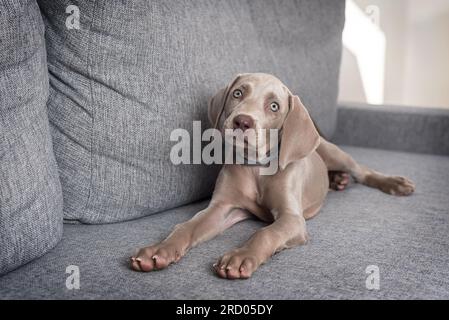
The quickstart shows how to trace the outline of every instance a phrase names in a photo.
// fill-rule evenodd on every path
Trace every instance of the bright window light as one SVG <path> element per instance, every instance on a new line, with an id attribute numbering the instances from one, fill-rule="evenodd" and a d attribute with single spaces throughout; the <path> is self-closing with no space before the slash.
<path id="1" fill-rule="evenodd" d="M 356 58 L 367 102 L 371 104 L 384 104 L 384 85 L 385 63 L 386 39 L 385 34 L 373 20 L 378 20 L 376 16 L 374 19 L 361 10 L 352 0 L 348 0 L 346 4 L 346 18 L 345 27 L 343 33 L 343 44 Z M 378 14 L 378 12 L 371 12 L 370 14 Z"/>

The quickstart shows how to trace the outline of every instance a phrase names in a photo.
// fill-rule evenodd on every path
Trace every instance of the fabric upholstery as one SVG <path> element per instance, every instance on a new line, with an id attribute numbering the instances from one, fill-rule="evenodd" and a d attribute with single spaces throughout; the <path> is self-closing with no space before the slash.
<path id="1" fill-rule="evenodd" d="M 46 108 L 48 93 L 48 82 L 43 22 L 36 1 L 0 1 L 0 8 L 0 217 L 0 275 L 40 256 L 56 245 L 62 234 L 62 193 L 52 147 Z"/>
<path id="2" fill-rule="evenodd" d="M 332 140 L 337 143 L 375 148 L 444 155 L 449 155 L 449 110 L 424 107 L 396 106 L 373 106 L 357 104 L 345 104 L 338 107 L 338 127 Z"/>
<path id="3" fill-rule="evenodd" d="M 438 299 L 449 299 L 449 236 L 449 199 L 446 191 L 449 187 L 449 157 L 350 147 L 344 147 L 355 159 L 380 171 L 391 174 L 402 174 L 412 179 L 418 187 L 411 197 L 394 197 L 358 184 L 353 184 L 344 192 L 330 192 L 321 212 L 307 223 L 311 239 L 309 244 L 280 252 L 256 271 L 252 278 L 242 281 L 223 280 L 214 275 L 211 266 L 220 255 L 244 242 L 263 223 L 253 220 L 241 222 L 214 239 L 193 249 L 178 263 L 165 270 L 149 273 L 133 272 L 127 266 L 127 260 L 133 249 L 163 239 L 175 225 L 188 219 L 196 212 L 207 205 L 207 201 L 182 207 L 148 217 L 127 222 L 107 225 L 66 225 L 64 237 L 55 250 L 41 258 L 0 278 L 0 298 L 89 299 L 176 299 L 180 298 L 205 299 Z M 380 273 L 380 290 L 367 290 L 366 285 L 366 268 L 370 265 L 378 265 Z M 78 265 L 80 273 L 80 289 L 68 290 L 64 284 L 68 275 L 65 271 L 68 265 Z"/>
<path id="4" fill-rule="evenodd" d="M 344 1 L 326 0 L 313 1 L 297 0 L 275 1 L 205 0 L 181 2 L 173 0 L 131 1 L 82 0 L 76 2 L 80 13 L 80 29 L 68 29 L 64 23 L 67 18 L 66 7 L 72 4 L 72 0 L 40 0 L 39 4 L 45 19 L 50 79 L 49 115 L 64 194 L 64 219 L 92 223 L 116 222 L 144 216 L 209 196 L 213 189 L 217 168 L 197 165 L 172 165 L 169 159 L 170 149 L 175 143 L 169 140 L 171 131 L 176 128 L 184 128 L 192 132 L 192 120 L 202 120 L 202 130 L 209 126 L 207 119 L 207 101 L 238 72 L 266 72 L 276 74 L 294 93 L 299 94 L 324 133 L 331 134 L 335 126 L 338 73 L 341 51 L 341 34 L 344 22 Z"/>

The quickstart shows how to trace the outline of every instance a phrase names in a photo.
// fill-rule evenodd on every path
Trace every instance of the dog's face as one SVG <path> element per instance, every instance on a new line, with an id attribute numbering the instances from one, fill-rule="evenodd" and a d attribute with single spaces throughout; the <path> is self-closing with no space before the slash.
<path id="1" fill-rule="evenodd" d="M 217 126 L 223 131 L 227 129 L 232 130 L 240 129 L 239 133 L 244 133 L 251 128 L 256 135 L 256 139 L 248 139 L 248 135 L 234 141 L 234 144 L 244 141 L 244 148 L 259 148 L 267 147 L 263 150 L 269 150 L 268 145 L 270 138 L 270 129 L 275 129 L 280 130 L 289 111 L 289 91 L 285 85 L 278 79 L 272 75 L 260 73 L 239 75 L 226 89 L 226 101 L 220 101 L 224 104 L 220 118 L 221 118 Z M 262 140 L 258 140 L 259 143 L 255 143 L 262 134 L 265 135 Z"/>
<path id="2" fill-rule="evenodd" d="M 262 73 L 239 74 L 227 87 L 220 90 L 211 100 L 209 104 L 209 119 L 214 127 L 219 129 L 223 132 L 227 130 L 238 130 L 245 136 L 235 141 L 244 141 L 244 148 L 255 148 L 258 152 L 261 148 L 265 152 L 274 147 L 269 145 L 271 128 L 277 130 L 279 139 L 282 139 L 280 157 L 281 168 L 297 158 L 311 152 L 318 145 L 319 136 L 306 110 L 297 96 L 293 96 L 288 88 L 277 78 L 271 75 Z M 250 131 L 255 132 L 256 138 L 248 140 L 244 133 Z M 263 139 L 259 138 L 264 135 Z"/>
<path id="3" fill-rule="evenodd" d="M 250 129 L 258 130 L 263 129 L 281 129 L 283 123 L 289 109 L 289 91 L 280 80 L 273 76 L 266 74 L 247 74 L 239 77 L 229 89 L 228 99 L 224 109 L 224 113 L 225 119 L 223 125 L 223 129 L 240 129 L 243 131 Z"/>

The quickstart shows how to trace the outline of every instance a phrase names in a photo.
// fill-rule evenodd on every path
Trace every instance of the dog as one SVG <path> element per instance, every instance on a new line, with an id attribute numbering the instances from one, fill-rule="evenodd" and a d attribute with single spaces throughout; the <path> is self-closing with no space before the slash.
<path id="1" fill-rule="evenodd" d="M 342 190 L 347 186 L 351 176 L 354 181 L 379 190 L 391 195 L 404 196 L 412 194 L 415 189 L 414 183 L 405 177 L 384 175 L 358 163 L 349 155 L 320 135 L 308 112 L 297 95 L 293 95 L 287 87 L 277 78 L 268 74 L 258 73 L 240 74 L 226 87 L 220 90 L 209 102 L 208 113 L 210 122 L 219 130 L 276 129 L 280 132 L 279 138 L 278 169 L 274 175 L 259 175 L 260 165 L 224 164 L 218 176 L 212 198 L 207 208 L 199 212 L 190 220 L 175 227 L 173 232 L 162 242 L 142 248 L 131 259 L 131 268 L 138 271 L 148 271 L 159 270 L 179 261 L 191 248 L 218 235 L 236 223 L 254 216 L 269 224 L 254 233 L 243 246 L 232 250 L 222 256 L 213 266 L 218 276 L 228 279 L 248 279 L 258 267 L 279 251 L 306 243 L 309 239 L 305 222 L 316 215 L 322 206 L 329 189 Z"/>

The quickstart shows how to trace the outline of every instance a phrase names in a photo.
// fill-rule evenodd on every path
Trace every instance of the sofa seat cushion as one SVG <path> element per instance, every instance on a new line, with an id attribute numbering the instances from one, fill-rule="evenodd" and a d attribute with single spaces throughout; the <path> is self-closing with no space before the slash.
<path id="1" fill-rule="evenodd" d="M 415 192 L 411 197 L 394 197 L 358 184 L 353 184 L 344 192 L 330 192 L 320 214 L 307 222 L 312 241 L 307 245 L 283 251 L 275 256 L 246 281 L 226 281 L 215 276 L 211 267 L 217 258 L 226 251 L 243 243 L 252 232 L 264 225 L 260 221 L 250 220 L 239 223 L 220 236 L 191 250 L 179 263 L 161 271 L 150 273 L 138 273 L 128 269 L 127 260 L 134 248 L 163 239 L 177 223 L 187 220 L 197 211 L 205 207 L 207 202 L 197 203 L 148 217 L 123 223 L 104 225 L 66 225 L 64 237 L 56 249 L 42 258 L 0 278 L 0 298 L 88 298 L 175 299 L 179 298 L 228 299 L 362 299 L 384 298 L 388 299 L 435 298 L 449 298 L 449 226 L 449 199 L 447 192 L 449 185 L 449 157 L 407 153 L 352 147 L 343 147 L 359 161 L 385 173 L 407 175 L 418 185 Z M 70 265 L 78 265 L 80 270 L 80 290 L 67 290 L 65 268 Z M 371 265 L 379 266 L 380 290 L 367 290 L 365 269 Z"/>

